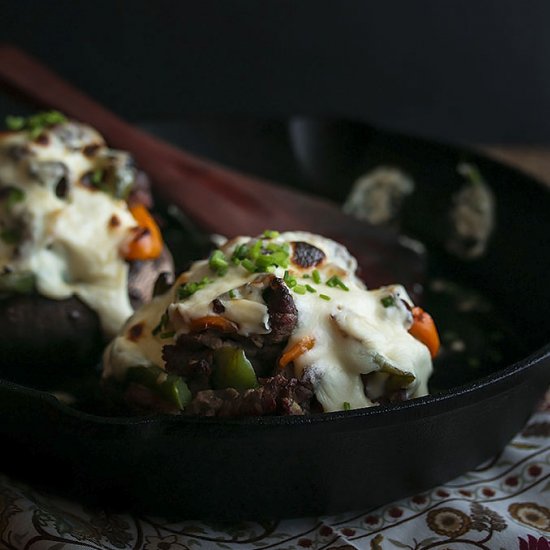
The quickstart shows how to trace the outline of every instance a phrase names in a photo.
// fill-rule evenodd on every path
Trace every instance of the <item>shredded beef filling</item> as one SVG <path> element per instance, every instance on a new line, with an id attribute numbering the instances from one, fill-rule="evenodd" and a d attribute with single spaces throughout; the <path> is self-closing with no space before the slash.
<path id="1" fill-rule="evenodd" d="M 282 279 L 276 277 L 272 277 L 268 286 L 263 292 L 262 296 L 267 306 L 270 321 L 271 331 L 265 338 L 271 343 L 279 343 L 288 340 L 294 329 L 298 320 L 298 312 L 293 299 L 287 287 Z"/>
<path id="2" fill-rule="evenodd" d="M 185 414 L 208 416 L 241 416 L 279 414 L 303 414 L 309 412 L 313 393 L 311 387 L 290 376 L 288 370 L 283 373 L 277 373 L 277 360 L 296 326 L 298 319 L 298 312 L 291 294 L 282 279 L 272 276 L 268 280 L 262 296 L 267 306 L 271 331 L 264 335 L 253 335 L 246 337 L 236 334 L 227 334 L 213 328 L 201 332 L 180 335 L 175 345 L 167 345 L 162 348 L 166 371 L 184 377 L 193 397 L 191 403 L 186 407 Z M 253 367 L 260 383 L 260 387 L 254 389 L 239 391 L 233 388 L 213 389 L 211 376 L 215 367 L 212 353 L 223 345 L 242 348 Z"/>
<path id="3" fill-rule="evenodd" d="M 282 415 L 299 415 L 308 413 L 313 395 L 312 388 L 294 378 L 289 379 L 278 373 L 278 375 L 262 380 L 259 388 L 247 390 L 240 392 L 232 388 L 217 390 L 206 390 L 198 392 L 192 401 L 185 409 L 185 414 L 192 415 L 226 417 L 249 416 Z"/>

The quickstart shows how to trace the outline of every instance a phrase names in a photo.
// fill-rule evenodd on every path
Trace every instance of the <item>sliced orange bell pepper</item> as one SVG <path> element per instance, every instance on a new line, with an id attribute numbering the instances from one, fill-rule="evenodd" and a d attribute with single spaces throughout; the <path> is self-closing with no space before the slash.
<path id="1" fill-rule="evenodd" d="M 223 332 L 237 332 L 237 326 L 232 322 L 220 316 L 213 316 L 205 316 L 191 320 L 189 328 L 191 332 L 200 332 L 211 328 L 219 330 Z"/>
<path id="2" fill-rule="evenodd" d="M 310 336 L 306 336 L 293 345 L 290 349 L 283 353 L 279 360 L 279 367 L 283 368 L 289 363 L 294 361 L 303 354 L 307 351 L 311 350 L 315 344 L 315 338 Z"/>
<path id="3" fill-rule="evenodd" d="M 434 322 L 431 316 L 420 307 L 415 307 L 412 309 L 413 317 L 413 323 L 409 331 L 410 334 L 428 347 L 432 358 L 436 356 L 440 347 L 440 339 Z"/>
<path id="4" fill-rule="evenodd" d="M 163 240 L 157 224 L 146 208 L 140 203 L 130 207 L 130 211 L 137 223 L 137 227 L 132 233 L 129 240 L 125 241 L 121 250 L 123 257 L 127 260 L 149 260 L 158 258 L 163 250 Z"/>

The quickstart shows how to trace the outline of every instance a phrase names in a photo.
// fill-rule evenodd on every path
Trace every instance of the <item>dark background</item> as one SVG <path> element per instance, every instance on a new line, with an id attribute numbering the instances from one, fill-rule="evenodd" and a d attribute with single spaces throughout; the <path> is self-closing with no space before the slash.
<path id="1" fill-rule="evenodd" d="M 345 115 L 414 134 L 470 142 L 531 143 L 550 142 L 550 3 L 542 1 L 415 1 L 400 2 L 267 0 L 133 1 L 0 1 L 0 40 L 20 44 L 123 116 L 142 122 L 184 118 L 190 114 L 224 114 L 284 116 L 297 113 Z"/>

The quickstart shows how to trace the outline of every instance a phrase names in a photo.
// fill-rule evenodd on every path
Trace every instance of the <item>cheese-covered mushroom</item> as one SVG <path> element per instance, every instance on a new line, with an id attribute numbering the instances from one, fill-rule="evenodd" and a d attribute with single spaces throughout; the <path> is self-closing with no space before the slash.
<path id="1" fill-rule="evenodd" d="M 415 330 L 420 318 L 404 288 L 398 284 L 368 291 L 355 274 L 357 262 L 342 245 L 311 233 L 267 231 L 257 238 L 239 237 L 225 243 L 207 259 L 194 263 L 188 271 L 179 276 L 171 289 L 136 312 L 105 352 L 103 376 L 105 386 L 123 395 L 125 401 L 136 409 L 224 416 L 264 414 L 301 414 L 319 411 L 333 411 L 364 407 L 425 395 L 438 335 L 430 317 L 423 312 L 426 332 Z"/>
<path id="2" fill-rule="evenodd" d="M 23 366 L 42 365 L 35 370 L 49 372 L 43 364 L 58 364 L 57 357 L 79 364 L 78 348 L 85 350 L 83 360 L 89 363 L 94 361 L 91 351 L 103 334 L 110 338 L 116 334 L 133 311 L 130 294 L 139 294 L 139 304 L 151 291 L 158 272 L 172 269 L 170 256 L 164 249 L 158 228 L 142 203 L 144 196 L 139 174 L 128 153 L 110 149 L 100 134 L 89 126 L 66 119 L 57 112 L 37 114 L 27 119 L 15 117 L 8 121 L 13 130 L 0 133 L 0 309 L 2 313 L 2 346 L 4 358 L 0 374 L 20 381 L 19 376 L 11 376 Z M 156 276 L 144 277 L 152 269 Z M 65 349 L 72 351 L 67 358 L 64 353 Z M 134 290 L 138 275 L 141 281 Z"/>

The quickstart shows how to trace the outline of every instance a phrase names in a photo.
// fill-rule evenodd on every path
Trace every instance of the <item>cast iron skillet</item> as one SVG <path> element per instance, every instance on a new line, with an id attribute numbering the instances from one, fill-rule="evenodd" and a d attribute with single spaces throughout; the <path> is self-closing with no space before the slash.
<path id="1" fill-rule="evenodd" d="M 302 150 L 295 162 L 296 126 L 292 121 L 289 140 L 286 132 L 270 132 L 264 143 L 267 155 L 275 138 L 285 160 L 278 165 L 288 166 L 288 179 L 296 183 L 321 185 L 324 178 L 335 178 L 343 193 L 356 175 L 378 165 L 395 165 L 413 176 L 418 188 L 405 209 L 401 229 L 425 242 L 430 251 L 432 273 L 473 286 L 494 301 L 520 342 L 492 374 L 469 374 L 465 365 L 440 393 L 396 405 L 306 417 L 273 417 L 226 420 L 161 416 L 140 418 L 104 417 L 69 408 L 44 392 L 0 381 L 0 434 L 3 450 L 0 456 L 1 470 L 85 501 L 112 508 L 184 518 L 246 519 L 303 516 L 369 508 L 430 488 L 482 463 L 500 450 L 523 425 L 550 382 L 550 287 L 546 281 L 550 270 L 550 193 L 535 181 L 518 172 L 458 148 L 377 131 L 355 122 L 314 120 L 298 124 Z M 466 264 L 446 254 L 442 245 L 446 207 L 459 182 L 455 164 L 466 158 L 477 164 L 497 197 L 498 226 L 487 253 L 481 260 Z M 220 150 L 220 159 L 246 169 L 253 145 L 258 151 L 259 133 L 249 136 L 251 147 L 239 146 L 246 154 L 238 153 L 230 122 L 202 126 L 213 156 Z M 269 156 L 255 168 L 266 177 L 271 169 Z M 342 152 L 332 144 L 348 140 L 350 147 Z M 191 138 L 184 144 L 192 149 L 201 149 Z M 312 178 L 308 168 L 315 164 L 320 171 Z M 256 128 L 265 128 L 265 121 L 256 121 Z"/>

